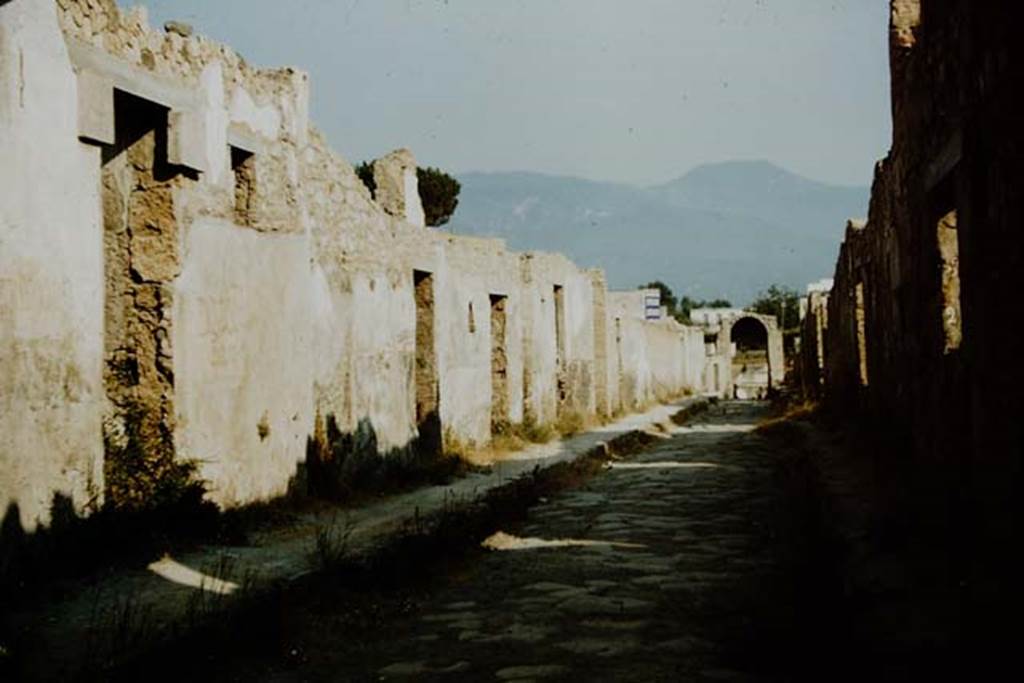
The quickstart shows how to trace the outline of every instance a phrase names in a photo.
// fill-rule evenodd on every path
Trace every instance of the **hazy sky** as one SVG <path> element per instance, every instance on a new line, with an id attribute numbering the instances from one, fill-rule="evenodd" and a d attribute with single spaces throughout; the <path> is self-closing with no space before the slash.
<path id="1" fill-rule="evenodd" d="M 313 121 L 345 157 L 354 162 L 408 145 L 421 163 L 459 172 L 474 170 L 527 170 L 644 184 L 667 181 L 704 162 L 738 159 L 767 159 L 813 179 L 844 184 L 869 184 L 874 161 L 885 153 L 890 139 L 887 57 L 887 0 L 148 0 L 152 25 L 174 18 L 189 22 L 201 33 L 233 45 L 247 60 L 261 66 L 293 65 L 311 73 Z"/>

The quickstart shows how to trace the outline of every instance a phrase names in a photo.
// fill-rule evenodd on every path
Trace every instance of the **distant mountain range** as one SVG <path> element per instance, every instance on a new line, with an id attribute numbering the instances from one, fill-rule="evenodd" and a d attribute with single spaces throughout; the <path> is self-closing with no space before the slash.
<path id="1" fill-rule="evenodd" d="M 458 209 L 447 228 L 457 233 L 503 237 L 512 249 L 562 251 L 582 266 L 599 266 L 606 270 L 611 288 L 633 288 L 651 280 L 662 279 L 679 295 L 687 294 L 695 298 L 727 298 L 737 305 L 744 305 L 772 283 L 803 289 L 807 283 L 832 274 L 847 218 L 866 215 L 869 196 L 868 187 L 838 187 L 806 179 L 766 162 L 730 162 L 700 166 L 674 181 L 648 188 L 525 172 L 467 173 L 457 176 L 462 185 Z"/>

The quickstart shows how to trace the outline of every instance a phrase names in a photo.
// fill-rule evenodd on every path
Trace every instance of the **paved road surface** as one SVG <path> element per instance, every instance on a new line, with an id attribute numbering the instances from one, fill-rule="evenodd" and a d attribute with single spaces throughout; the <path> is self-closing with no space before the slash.
<path id="1" fill-rule="evenodd" d="M 725 402 L 639 454 L 616 462 L 581 488 L 559 494 L 533 508 L 525 522 L 496 534 L 488 543 L 496 549 L 479 556 L 454 575 L 437 580 L 405 610 L 392 610 L 380 624 L 355 630 L 343 619 L 333 619 L 328 606 L 294 629 L 290 652 L 257 663 L 249 659 L 228 664 L 216 677 L 280 680 L 611 680 L 654 681 L 793 680 L 808 646 L 802 635 L 799 532 L 794 530 L 792 504 L 780 488 L 778 446 L 751 430 L 766 411 L 765 404 Z"/>

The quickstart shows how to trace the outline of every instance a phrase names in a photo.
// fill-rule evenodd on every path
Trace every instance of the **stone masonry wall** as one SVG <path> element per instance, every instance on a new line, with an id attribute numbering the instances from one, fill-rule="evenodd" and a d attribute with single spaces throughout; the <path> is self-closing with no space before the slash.
<path id="1" fill-rule="evenodd" d="M 580 269 L 559 254 L 509 252 L 501 241 L 456 236 L 423 227 L 413 155 L 404 149 L 375 161 L 376 198 L 308 123 L 309 79 L 297 69 L 254 69 L 232 51 L 180 26 L 154 31 L 140 8 L 123 13 L 113 0 L 12 0 L 0 5 L 0 138 L 5 153 L 0 213 L 0 502 L 24 529 L 47 523 L 57 505 L 83 514 L 101 505 L 146 506 L 163 469 L 191 461 L 212 500 L 225 507 L 266 500 L 312 485 L 330 460 L 345 474 L 386 458 L 412 457 L 421 451 L 431 430 L 450 443 L 484 444 L 504 422 L 553 422 L 564 416 L 606 414 L 679 393 L 700 375 L 682 331 L 617 319 L 608 306 L 603 273 Z"/>
<path id="2" fill-rule="evenodd" d="M 946 0 L 892 0 L 890 49 L 893 127 L 892 150 L 876 167 L 868 221 L 849 225 L 836 267 L 834 288 L 828 298 L 824 356 L 826 399 L 836 413 L 862 415 L 889 437 L 891 448 L 878 461 L 900 491 L 901 510 L 920 539 L 929 539 L 946 553 L 946 561 L 934 564 L 961 578 L 968 591 L 994 608 L 1000 603 L 995 586 L 1011 586 L 1020 561 L 1023 420 L 1021 345 L 1010 315 L 1013 301 L 1024 284 L 1024 240 L 1021 235 L 1024 132 L 1017 117 L 1015 100 L 1024 85 L 1024 45 L 1016 34 L 1024 11 L 1014 3 L 953 2 Z"/>
<path id="3" fill-rule="evenodd" d="M 802 394 L 813 399 L 821 398 L 825 383 L 826 351 L 826 337 L 828 324 L 827 309 L 830 290 L 817 289 L 809 292 L 803 300 L 801 306 L 800 346 L 799 353 L 794 365 L 798 385 Z"/>

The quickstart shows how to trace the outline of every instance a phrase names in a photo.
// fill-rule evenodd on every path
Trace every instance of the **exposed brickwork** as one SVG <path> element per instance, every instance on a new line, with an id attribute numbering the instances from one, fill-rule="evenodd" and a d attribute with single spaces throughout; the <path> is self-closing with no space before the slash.
<path id="1" fill-rule="evenodd" d="M 110 409 L 105 424 L 107 501 L 117 506 L 142 507 L 153 494 L 153 484 L 173 461 L 174 408 L 174 378 L 171 340 L 173 281 L 180 271 L 179 236 L 174 211 L 173 192 L 179 181 L 177 172 L 166 163 L 166 111 L 132 97 L 118 95 L 115 105 L 121 124 L 115 146 L 107 152 L 102 172 L 106 271 L 106 333 L 105 382 Z M 147 465 L 123 460 L 147 458 Z M 143 481 L 138 480 L 141 472 L 151 472 Z"/>

